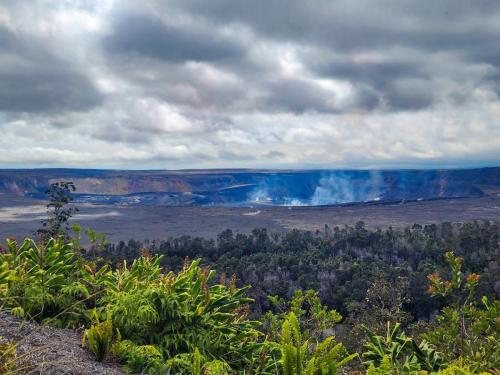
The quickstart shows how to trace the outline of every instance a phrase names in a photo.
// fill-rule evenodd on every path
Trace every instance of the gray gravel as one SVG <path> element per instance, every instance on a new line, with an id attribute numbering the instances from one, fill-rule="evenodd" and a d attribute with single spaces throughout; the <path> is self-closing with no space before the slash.
<path id="1" fill-rule="evenodd" d="M 81 347 L 82 333 L 77 331 L 41 326 L 35 323 L 23 322 L 4 311 L 0 311 L 0 336 L 5 340 L 9 340 L 17 343 L 17 351 L 23 363 L 21 368 L 15 374 L 35 374 L 60 375 L 64 374 L 79 375 L 89 374 L 96 375 L 113 375 L 126 374 L 117 363 L 100 363 L 95 360 L 91 353 Z"/>

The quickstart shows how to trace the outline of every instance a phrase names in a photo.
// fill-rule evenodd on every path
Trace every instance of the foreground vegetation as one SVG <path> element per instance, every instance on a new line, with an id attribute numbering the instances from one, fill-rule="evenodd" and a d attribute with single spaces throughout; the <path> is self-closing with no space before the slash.
<path id="1" fill-rule="evenodd" d="M 185 263 L 179 272 L 164 272 L 161 266 L 162 256 L 152 256 L 146 251 L 129 265 L 125 260 L 116 269 L 87 260 L 76 252 L 72 243 L 60 236 L 39 244 L 29 238 L 20 243 L 9 239 L 0 256 L 0 290 L 3 306 L 13 314 L 42 323 L 63 327 L 87 327 L 83 340 L 99 361 L 109 357 L 121 362 L 130 372 L 205 374 L 338 374 L 347 366 L 364 368 L 368 374 L 459 373 L 477 373 L 498 369 L 500 329 L 498 301 L 483 297 L 479 303 L 475 297 L 480 275 L 462 273 L 462 259 L 450 252 L 446 254 L 450 278 L 443 280 L 439 274 L 429 274 L 429 293 L 433 296 L 451 298 L 450 305 L 445 307 L 436 319 L 437 324 L 425 323 L 416 337 L 412 338 L 401 330 L 401 325 L 388 323 L 384 335 L 379 335 L 365 325 L 367 338 L 364 344 L 365 352 L 348 354 L 345 346 L 332 333 L 342 318 L 339 313 L 322 305 L 316 292 L 296 292 L 290 303 L 273 298 L 275 304 L 284 307 L 280 313 L 269 312 L 256 321 L 248 319 L 252 299 L 245 297 L 248 287 L 238 288 L 234 279 L 216 278 L 215 271 L 200 265 L 200 260 Z M 15 348 L 4 344 L 0 347 L 2 372 L 16 371 Z"/>

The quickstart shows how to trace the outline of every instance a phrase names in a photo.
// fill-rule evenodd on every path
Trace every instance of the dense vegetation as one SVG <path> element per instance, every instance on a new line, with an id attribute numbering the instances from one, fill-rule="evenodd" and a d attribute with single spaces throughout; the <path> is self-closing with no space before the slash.
<path id="1" fill-rule="evenodd" d="M 68 220 L 71 215 L 64 207 L 71 189 L 70 184 L 53 187 L 49 218 L 38 240 L 7 240 L 0 250 L 0 307 L 22 318 L 60 327 L 85 328 L 82 340 L 98 361 L 113 360 L 122 363 L 127 370 L 134 373 L 331 375 L 359 371 L 369 374 L 464 374 L 497 373 L 500 366 L 500 303 L 497 296 L 498 284 L 499 226 L 495 223 L 443 224 L 397 230 L 368 230 L 361 222 L 355 227 L 336 228 L 319 233 L 293 231 L 283 234 L 269 234 L 263 229 L 246 236 L 226 231 L 213 240 L 185 237 L 158 242 L 109 245 L 100 234 L 74 226 L 74 235 L 68 233 Z M 23 357 L 16 354 L 16 344 L 0 340 L 0 373 L 21 373 Z M 87 234 L 91 245 L 84 249 L 80 244 L 82 232 Z"/>
<path id="2" fill-rule="evenodd" d="M 442 254 L 449 249 L 453 249 L 457 255 L 463 258 L 463 268 L 467 272 L 480 274 L 479 294 L 494 296 L 500 295 L 500 286 L 498 282 L 500 250 L 500 227 L 498 223 L 478 222 L 459 224 L 445 223 L 422 226 L 418 225 L 404 229 L 367 229 L 361 221 L 355 227 L 329 228 L 316 233 L 293 230 L 282 234 L 270 233 L 265 229 L 256 229 L 250 234 L 234 234 L 230 229 L 220 233 L 216 240 L 185 236 L 162 241 L 140 242 L 131 240 L 127 243 L 109 244 L 103 249 L 102 256 L 113 264 L 123 259 L 134 260 L 145 246 L 153 254 L 164 255 L 162 265 L 176 271 L 180 269 L 186 256 L 192 259 L 202 258 L 202 262 L 227 275 L 235 273 L 240 285 L 253 285 L 249 295 L 256 300 L 252 309 L 259 314 L 270 309 L 269 294 L 289 299 L 295 289 L 313 289 L 319 291 L 322 302 L 347 316 L 354 302 L 363 302 L 370 285 L 374 282 L 399 286 L 395 293 L 401 293 L 405 310 L 415 319 L 426 318 L 441 308 L 446 301 L 439 299 L 429 300 L 427 292 L 427 275 L 436 272 L 444 272 L 447 266 Z"/>
<path id="3" fill-rule="evenodd" d="M 462 269 L 462 259 L 450 252 L 445 255 L 450 269 L 450 279 L 443 279 L 437 274 L 428 275 L 430 295 L 452 298 L 449 305 L 436 318 L 437 324 L 421 322 L 420 332 L 414 339 L 403 332 L 399 323 L 394 326 L 389 322 L 383 336 L 376 333 L 373 327 L 361 326 L 367 334 L 360 366 L 357 353 L 348 354 L 345 344 L 332 334 L 343 317 L 337 312 L 322 305 L 316 292 L 296 292 L 289 302 L 276 297 L 270 300 L 283 311 L 275 313 L 269 312 L 256 321 L 247 318 L 252 300 L 244 296 L 249 288 L 237 288 L 234 278 L 215 280 L 216 272 L 200 265 L 200 260 L 185 263 L 179 272 L 162 272 L 162 256 L 152 256 L 146 251 L 129 265 L 125 260 L 115 269 L 89 261 L 74 251 L 73 245 L 61 236 L 41 244 L 27 238 L 21 244 L 14 240 L 8 240 L 0 255 L 0 294 L 3 306 L 16 315 L 52 325 L 68 327 L 88 326 L 83 339 L 99 361 L 111 357 L 122 362 L 130 372 L 163 373 L 222 374 L 240 373 L 255 374 L 338 374 L 348 366 L 365 368 L 368 374 L 458 373 L 447 369 L 455 367 L 467 375 L 498 368 L 500 329 L 498 300 L 483 297 L 479 304 L 475 298 L 480 277 L 477 273 L 465 274 Z M 13 346 L 0 346 L 1 367 L 4 373 L 14 372 L 16 357 Z"/>

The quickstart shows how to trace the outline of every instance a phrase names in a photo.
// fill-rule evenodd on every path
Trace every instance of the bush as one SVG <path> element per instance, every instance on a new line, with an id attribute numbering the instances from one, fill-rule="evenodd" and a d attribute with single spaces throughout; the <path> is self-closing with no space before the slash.
<path id="1" fill-rule="evenodd" d="M 292 311 L 283 324 L 280 343 L 281 359 L 280 363 L 284 375 L 335 375 L 339 373 L 340 368 L 357 356 L 357 354 L 347 355 L 346 351 L 341 343 L 336 343 L 334 337 L 331 336 L 321 342 L 316 342 L 312 339 L 303 341 L 302 335 L 297 318 Z"/>
<path id="2" fill-rule="evenodd" d="M 143 257 L 137 260 L 129 267 L 125 264 L 118 270 L 113 273 L 113 282 L 106 295 L 98 303 L 110 313 L 114 324 L 124 338 L 143 345 L 154 345 L 165 359 L 184 353 L 193 353 L 197 347 L 203 356 L 221 360 L 236 368 L 243 368 L 252 362 L 251 343 L 256 341 L 260 334 L 256 329 L 258 322 L 248 321 L 246 304 L 252 301 L 244 296 L 246 288 L 240 289 L 212 283 L 216 272 L 199 266 L 199 261 L 194 261 L 177 274 L 173 273 L 163 274 L 159 265 L 162 258 L 158 257 L 151 258 Z"/>
<path id="3" fill-rule="evenodd" d="M 477 372 L 469 365 L 466 362 L 463 358 L 460 358 L 445 369 L 439 372 L 438 375 L 472 375 L 476 374 L 483 375 L 489 375 L 492 373 L 484 372 Z"/>
<path id="4" fill-rule="evenodd" d="M 442 281 L 440 274 L 433 274 L 428 277 L 430 282 L 429 293 L 433 296 L 440 296 L 448 299 L 451 303 L 442 310 L 441 314 L 437 316 L 435 323 L 430 326 L 428 331 L 421 336 L 440 349 L 450 362 L 462 358 L 476 371 L 484 371 L 500 368 L 500 304 L 498 300 L 491 301 L 484 295 L 479 303 L 476 294 L 476 288 L 480 279 L 479 275 L 472 273 L 466 276 L 462 271 L 462 258 L 454 256 L 453 252 L 446 252 L 445 258 L 450 267 L 451 279 Z"/>
<path id="5" fill-rule="evenodd" d="M 446 363 L 443 358 L 441 353 L 437 352 L 436 349 L 423 340 L 419 345 L 413 338 L 407 337 L 405 333 L 401 331 L 401 326 L 398 322 L 393 328 L 388 321 L 387 329 L 385 337 L 379 336 L 366 327 L 365 327 L 368 337 L 368 341 L 365 345 L 366 351 L 362 356 L 366 359 L 364 363 L 368 368 L 370 374 L 386 373 L 389 371 L 396 374 L 401 373 L 403 374 L 422 371 L 434 373 L 446 367 Z"/>
<path id="6" fill-rule="evenodd" d="M 101 362 L 111 349 L 113 342 L 113 326 L 109 314 L 104 321 L 100 322 L 96 310 L 93 310 L 94 321 L 90 328 L 83 333 L 82 346 L 88 343 L 88 347 L 96 357 L 97 361 Z"/>
<path id="7" fill-rule="evenodd" d="M 27 238 L 20 247 L 16 240 L 7 240 L 7 249 L 4 253 L 0 253 L 0 262 L 7 266 L 10 274 L 7 283 L 7 290 L 4 294 L 6 306 L 16 309 L 17 315 L 29 317 L 40 322 L 46 319 L 57 318 L 61 325 L 68 326 L 77 326 L 85 312 L 85 308 L 78 303 L 77 295 L 83 299 L 88 296 L 88 291 L 82 288 L 75 293 L 75 280 L 80 271 L 80 264 L 72 248 L 72 244 L 65 242 L 63 238 L 49 239 L 45 244 L 38 244 Z"/>
<path id="8" fill-rule="evenodd" d="M 161 266 L 162 256 L 152 256 L 146 251 L 130 264 L 125 261 L 114 270 L 94 256 L 95 264 L 75 252 L 72 244 L 61 237 L 38 244 L 28 238 L 20 245 L 14 240 L 7 240 L 7 248 L 0 250 L 0 306 L 9 308 L 13 314 L 58 326 L 73 327 L 88 327 L 82 340 L 99 361 L 112 357 L 123 363 L 128 371 L 156 374 L 181 373 L 200 375 L 248 374 L 263 375 L 338 375 L 358 354 L 348 355 L 343 343 L 337 342 L 331 331 L 343 318 L 338 312 L 321 304 L 318 293 L 312 290 L 294 292 L 290 302 L 274 296 L 270 298 L 274 311 L 263 315 L 264 324 L 248 319 L 252 299 L 245 297 L 249 287 L 238 288 L 234 279 L 229 282 L 215 280 L 215 271 L 200 265 L 200 260 L 186 262 L 179 272 L 164 272 Z M 475 292 L 480 277 L 475 274 L 465 275 L 461 270 L 461 260 L 449 252 L 446 257 L 451 269 L 451 280 L 442 280 L 438 273 L 429 276 L 431 294 L 448 300 L 449 306 L 443 309 L 435 323 L 426 326 L 426 331 L 415 339 L 406 336 L 399 324 L 388 325 L 385 337 L 367 329 L 368 340 L 364 355 L 367 374 L 468 374 L 491 371 L 499 367 L 499 301 L 486 298 L 478 299 Z M 0 341 L 0 372 L 9 372 L 17 359 L 14 345 Z"/>
<path id="9" fill-rule="evenodd" d="M 17 363 L 17 354 L 16 347 L 13 343 L 6 341 L 0 336 L 0 374 L 10 374 L 14 369 Z"/>
<path id="10" fill-rule="evenodd" d="M 126 369 L 134 373 L 161 373 L 166 370 L 166 366 L 163 363 L 163 357 L 159 350 L 154 345 L 130 345 L 127 349 L 125 360 Z"/>

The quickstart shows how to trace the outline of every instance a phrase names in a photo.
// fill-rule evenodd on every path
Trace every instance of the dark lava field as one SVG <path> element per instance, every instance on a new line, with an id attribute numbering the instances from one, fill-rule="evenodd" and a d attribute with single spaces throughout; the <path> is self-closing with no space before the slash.
<path id="1" fill-rule="evenodd" d="M 476 198 L 458 198 L 421 201 L 389 203 L 364 203 L 335 206 L 307 207 L 265 207 L 251 208 L 247 207 L 159 206 L 129 206 L 78 204 L 80 211 L 72 221 L 107 234 L 109 239 L 114 242 L 132 238 L 142 240 L 184 235 L 214 237 L 224 229 L 230 228 L 237 232 L 248 232 L 257 227 L 265 227 L 272 231 L 279 231 L 295 228 L 307 230 L 324 230 L 325 224 L 331 227 L 336 225 L 353 224 L 361 220 L 371 227 L 402 227 L 416 223 L 423 224 L 447 221 L 460 222 L 476 220 L 485 220 L 500 221 L 500 191 Z M 8 198 L 1 196 L 0 201 L 0 237 L 14 236 L 19 237 L 30 235 L 39 227 L 45 210 L 43 202 L 24 197 Z"/>

